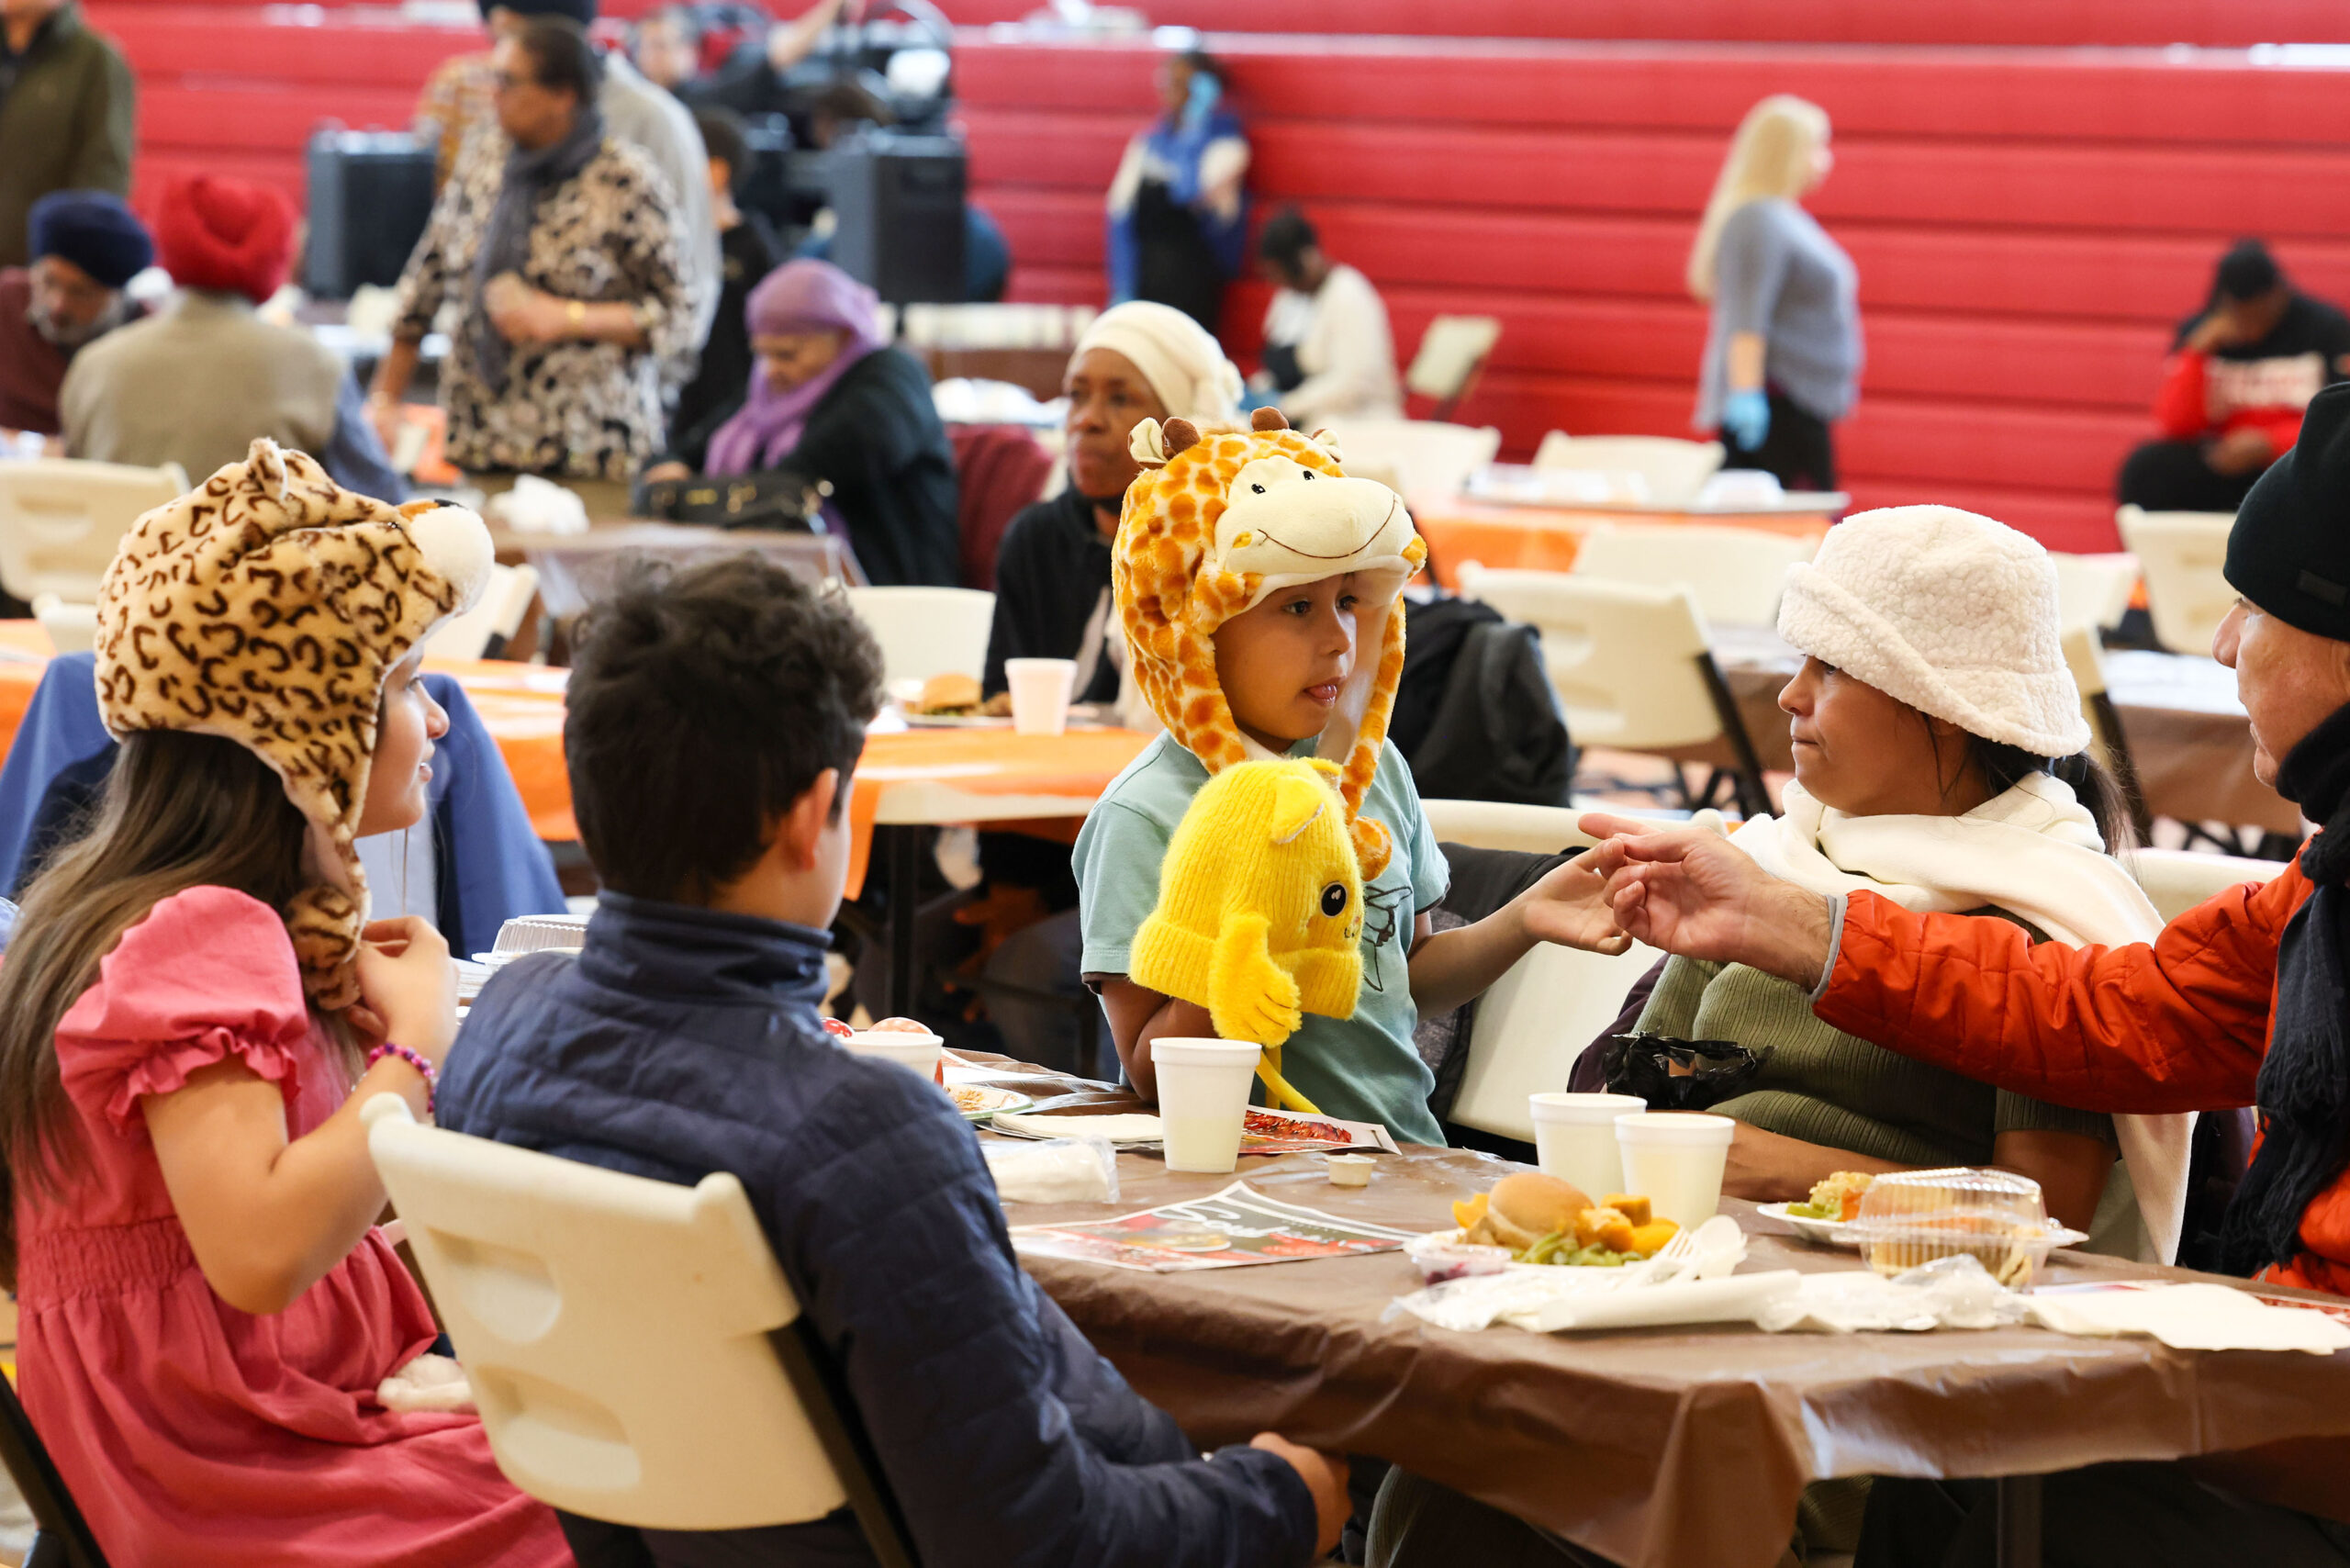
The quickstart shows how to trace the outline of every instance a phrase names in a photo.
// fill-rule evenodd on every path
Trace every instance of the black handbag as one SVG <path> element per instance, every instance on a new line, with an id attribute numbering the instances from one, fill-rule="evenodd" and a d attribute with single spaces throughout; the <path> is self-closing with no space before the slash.
<path id="1" fill-rule="evenodd" d="M 1758 1053 L 1728 1040 L 1686 1040 L 1637 1031 L 1610 1036 L 1601 1052 L 1606 1091 L 1636 1096 L 1654 1110 L 1701 1111 L 1744 1092 L 1774 1052 L 1769 1046 Z"/>
<path id="2" fill-rule="evenodd" d="M 785 469 L 742 476 L 695 476 L 680 479 L 638 480 L 632 509 L 639 516 L 685 524 L 736 529 L 775 530 L 822 534 L 829 532 L 821 512 L 822 500 L 832 494 L 832 486 Z"/>

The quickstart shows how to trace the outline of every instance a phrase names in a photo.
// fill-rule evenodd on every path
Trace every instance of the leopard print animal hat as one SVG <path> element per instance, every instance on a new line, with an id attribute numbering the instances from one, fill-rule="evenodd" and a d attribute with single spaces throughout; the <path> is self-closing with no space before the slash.
<path id="1" fill-rule="evenodd" d="M 1113 588 L 1137 686 L 1158 720 L 1214 774 L 1235 764 L 1272 755 L 1239 730 L 1217 680 L 1214 635 L 1219 626 L 1279 589 L 1349 572 L 1357 575 L 1358 659 L 1318 743 L 1317 755 L 1340 766 L 1339 787 L 1366 880 L 1384 870 L 1393 848 L 1389 832 L 1359 813 L 1381 755 L 1403 665 L 1405 619 L 1400 592 L 1427 554 L 1397 495 L 1384 485 L 1343 474 L 1335 436 L 1292 431 L 1277 409 L 1259 409 L 1251 431 L 1200 431 L 1182 419 L 1136 426 L 1131 449 L 1145 470 L 1127 488 L 1113 554 Z"/>
<path id="2" fill-rule="evenodd" d="M 140 517 L 123 540 L 99 589 L 95 682 L 103 721 L 118 739 L 140 730 L 171 729 L 223 736 L 251 749 L 274 770 L 311 826 L 306 866 L 318 879 L 282 911 L 313 1002 L 331 1012 L 358 1000 L 354 961 L 368 910 L 368 889 L 355 849 L 386 676 L 436 625 L 479 598 L 494 558 L 487 530 L 471 510 L 423 501 L 398 508 L 341 487 L 311 456 L 257 439 L 244 462 L 223 466 L 195 490 Z"/>

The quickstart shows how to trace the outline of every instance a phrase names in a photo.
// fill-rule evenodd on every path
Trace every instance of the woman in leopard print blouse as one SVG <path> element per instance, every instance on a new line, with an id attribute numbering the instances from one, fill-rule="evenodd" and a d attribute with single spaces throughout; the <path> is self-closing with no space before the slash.
<path id="1" fill-rule="evenodd" d="M 664 431 L 658 364 L 688 349 L 695 322 L 683 278 L 678 209 L 664 180 L 640 149 L 606 136 L 595 106 L 600 66 L 577 29 L 542 18 L 498 46 L 494 58 L 498 127 L 471 139 L 400 281 L 393 347 L 377 376 L 370 412 L 391 412 L 412 374 L 419 346 L 446 303 L 457 307 L 452 351 L 440 371 L 448 459 L 473 474 L 533 473 L 565 479 L 623 481 L 658 447 Z"/>

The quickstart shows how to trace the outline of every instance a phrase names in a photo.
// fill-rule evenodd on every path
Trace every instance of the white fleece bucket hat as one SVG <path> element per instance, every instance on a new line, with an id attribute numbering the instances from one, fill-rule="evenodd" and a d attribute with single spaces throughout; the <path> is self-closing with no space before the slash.
<path id="1" fill-rule="evenodd" d="M 1779 634 L 1793 645 L 1919 710 L 1983 737 L 2047 757 L 2069 756 L 2086 748 L 2091 737 L 2061 644 L 2055 569 L 2039 543 L 1998 521 L 1953 508 L 1923 504 L 1859 513 L 1830 530 L 1814 561 L 1791 567 L 1778 621 Z"/>

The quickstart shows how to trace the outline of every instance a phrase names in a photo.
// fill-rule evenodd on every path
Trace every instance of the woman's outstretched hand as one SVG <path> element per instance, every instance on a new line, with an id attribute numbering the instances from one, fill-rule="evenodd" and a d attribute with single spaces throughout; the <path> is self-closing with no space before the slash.
<path id="1" fill-rule="evenodd" d="M 1718 834 L 1705 828 L 1590 813 L 1581 819 L 1582 829 L 1603 842 L 1577 860 L 1606 879 L 1606 894 L 1616 924 L 1632 937 L 1671 953 L 1700 959 L 1746 964 L 1809 988 L 1818 981 L 1829 960 L 1831 908 L 1827 898 L 1773 877 Z"/>

